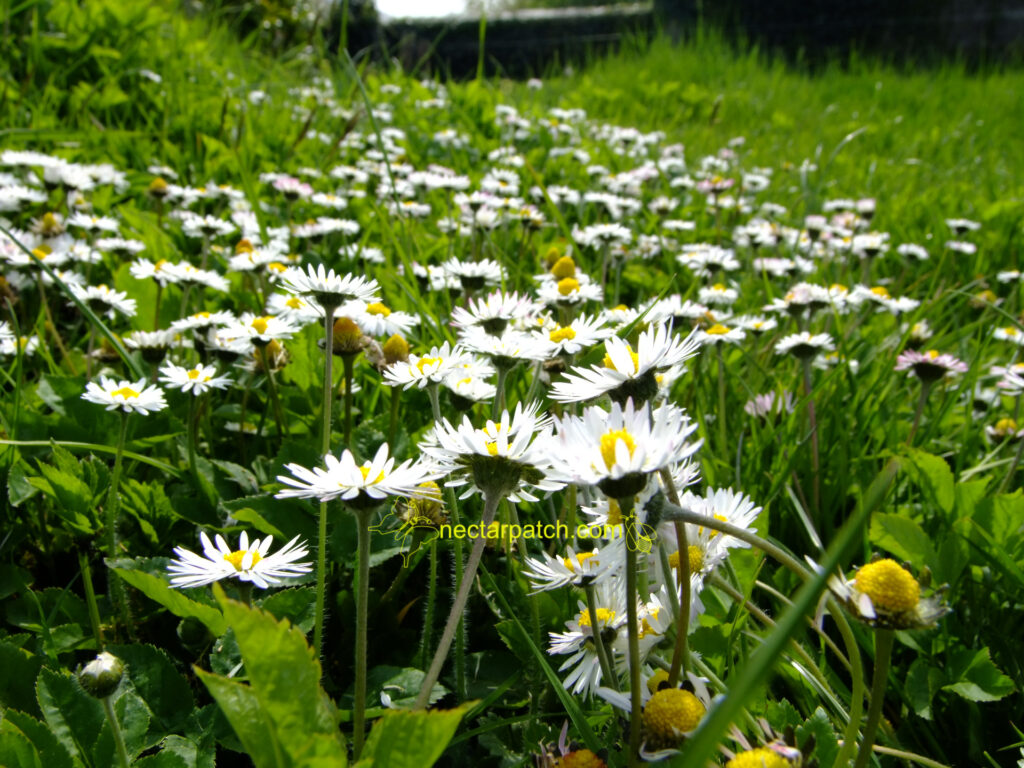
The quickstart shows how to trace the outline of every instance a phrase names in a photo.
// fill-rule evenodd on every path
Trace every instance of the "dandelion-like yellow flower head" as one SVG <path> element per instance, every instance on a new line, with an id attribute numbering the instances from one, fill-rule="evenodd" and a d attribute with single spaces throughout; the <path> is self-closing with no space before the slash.
<path id="1" fill-rule="evenodd" d="M 869 597 L 876 608 L 895 613 L 899 613 L 912 610 L 917 606 L 920 599 L 920 585 L 910 573 L 892 559 L 883 559 L 863 566 L 857 572 L 855 580 L 856 588 Z"/>

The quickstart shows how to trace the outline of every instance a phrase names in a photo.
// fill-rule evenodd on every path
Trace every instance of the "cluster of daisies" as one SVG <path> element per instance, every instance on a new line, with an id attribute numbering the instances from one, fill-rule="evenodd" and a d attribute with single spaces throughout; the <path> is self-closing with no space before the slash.
<path id="1" fill-rule="evenodd" d="M 691 159 L 663 134 L 592 122 L 582 110 L 556 108 L 532 115 L 499 103 L 489 127 L 496 140 L 476 157 L 463 151 L 480 143 L 452 128 L 424 132 L 451 104 L 446 88 L 436 83 L 379 86 L 374 117 L 381 130 L 352 130 L 342 138 L 317 130 L 312 104 L 338 118 L 353 118 L 326 82 L 314 81 L 280 105 L 310 127 L 311 157 L 329 148 L 344 158 L 339 165 L 263 173 L 257 201 L 223 180 L 189 184 L 168 166 L 150 165 L 141 186 L 112 166 L 80 164 L 36 151 L 0 152 L 0 261 L 11 317 L 0 324 L 0 354 L 30 368 L 34 356 L 89 377 L 83 398 L 112 410 L 145 415 L 168 407 L 167 391 L 200 397 L 227 430 L 266 434 L 244 416 L 274 409 L 278 440 L 292 429 L 281 413 L 274 375 L 292 364 L 287 347 L 308 328 L 328 329 L 332 351 L 346 362 L 344 397 L 363 391 L 361 420 L 386 391 L 418 439 L 417 455 L 398 464 L 387 443 L 361 464 L 349 449 L 325 455 L 321 468 L 287 464 L 278 497 L 339 501 L 355 509 L 375 509 L 391 496 L 441 507 L 439 484 L 511 502 L 540 517 L 558 492 L 568 520 L 584 520 L 597 534 L 542 553 L 521 552 L 521 569 L 536 591 L 574 590 L 579 608 L 549 643 L 567 689 L 629 712 L 643 708 L 643 754 L 654 759 L 670 754 L 699 723 L 711 702 L 705 677 L 661 668 L 665 650 L 705 610 L 700 594 L 717 579 L 732 549 L 746 546 L 761 507 L 738 489 L 700 487 L 698 422 L 679 406 L 686 370 L 735 346 L 760 359 L 794 356 L 810 382 L 813 371 L 843 365 L 857 374 L 851 334 L 875 315 L 894 318 L 891 344 L 900 349 L 895 368 L 920 378 L 923 390 L 968 370 L 952 353 L 929 348 L 933 331 L 920 315 L 921 300 L 893 293 L 885 264 L 973 257 L 979 224 L 950 218 L 945 245 L 927 248 L 874 229 L 875 200 L 832 200 L 799 220 L 768 197 L 776 171 L 748 164 L 741 138 L 712 155 Z M 179 546 L 171 570 L 173 586 L 192 589 L 229 577 L 264 588 L 310 573 L 307 545 L 294 539 L 274 553 L 271 537 L 229 543 L 200 533 L 202 556 Z M 904 616 L 919 605 L 904 577 L 884 565 L 833 586 L 853 611 L 876 620 L 895 588 L 892 611 Z M 1013 324 L 993 331 L 1007 357 L 992 369 L 992 403 L 1024 394 L 1024 365 L 1015 362 L 1024 334 Z M 96 210 L 102 188 L 135 196 L 174 246 L 150 241 L 112 210 Z M 793 391 L 779 389 L 753 395 L 744 409 L 754 419 L 772 419 L 797 407 Z M 637 264 L 656 276 L 677 273 L 682 292 L 638 287 Z M 98 316 L 140 368 L 128 379 L 115 344 L 96 330 Z M 401 393 L 425 389 L 434 408 L 427 419 Z M 398 229 L 422 243 L 416 260 L 397 253 Z M 1019 439 L 1024 432 L 1008 417 L 990 431 L 992 439 Z M 1003 299 L 987 288 L 972 299 L 981 306 L 997 306 Z M 671 520 L 672 508 L 700 515 L 707 525 Z M 229 444 L 210 429 L 206 449 L 212 456 Z M 1022 274 L 1001 271 L 997 284 L 1013 287 Z M 16 330 L 38 327 L 54 338 L 21 337 Z M 440 159 L 476 158 L 452 169 Z"/>

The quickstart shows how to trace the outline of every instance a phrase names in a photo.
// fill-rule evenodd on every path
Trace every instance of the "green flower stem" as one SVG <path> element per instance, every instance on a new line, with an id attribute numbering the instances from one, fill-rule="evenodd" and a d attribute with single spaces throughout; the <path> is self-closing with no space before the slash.
<path id="1" fill-rule="evenodd" d="M 686 674 L 689 660 L 688 643 L 689 624 L 691 605 L 689 554 L 688 536 L 683 522 L 675 522 L 674 527 L 677 539 L 679 594 L 677 610 L 677 633 L 668 683 L 673 687 L 678 681 L 681 673 Z M 670 469 L 664 468 L 659 474 L 670 501 L 679 506 L 679 498 Z M 724 376 L 724 369 L 720 367 L 720 374 Z M 666 572 L 666 580 L 670 573 Z M 720 383 L 725 380 L 720 378 Z"/>
<path id="2" fill-rule="evenodd" d="M 317 573 L 314 636 L 314 647 L 318 660 L 323 658 L 323 636 L 326 589 L 327 505 L 326 501 L 320 501 L 318 518 Z M 321 411 L 322 423 L 321 458 L 330 452 L 331 410 L 333 395 L 332 366 L 333 358 L 333 307 L 326 307 L 324 329 L 325 335 L 325 349 L 324 380 Z"/>
<path id="3" fill-rule="evenodd" d="M 102 631 L 96 595 L 93 586 L 91 568 L 87 554 L 83 550 L 78 549 L 78 559 L 90 618 L 90 622 L 97 645 L 97 650 L 102 651 L 105 646 Z"/>
<path id="4" fill-rule="evenodd" d="M 186 441 L 189 470 L 194 477 L 198 477 L 198 471 L 196 461 L 196 433 L 198 416 L 196 410 L 196 397 L 190 394 L 189 399 L 187 429 Z"/>
<path id="5" fill-rule="evenodd" d="M 434 618 L 436 603 L 436 586 L 438 565 L 437 550 L 437 537 L 430 541 L 429 550 L 429 573 L 427 601 L 426 605 L 420 651 L 420 664 L 425 665 L 431 654 L 430 648 L 433 634 Z"/>
<path id="6" fill-rule="evenodd" d="M 430 667 L 424 680 L 414 706 L 415 709 L 423 709 L 428 705 L 430 693 L 438 678 L 448 652 L 456 635 L 457 628 L 461 625 L 463 613 L 476 572 L 481 560 L 487 539 L 483 535 L 475 540 L 460 586 Z M 486 530 L 493 522 L 501 497 L 495 494 L 486 494 L 484 498 L 484 508 L 481 520 L 481 530 Z"/>
<path id="7" fill-rule="evenodd" d="M 492 413 L 491 418 L 496 421 L 501 414 L 504 406 L 506 380 L 510 369 L 504 365 L 497 365 L 497 372 L 496 391 L 492 407 Z"/>
<path id="8" fill-rule="evenodd" d="M 1007 473 L 1003 479 L 999 487 L 998 493 L 1001 494 L 1005 493 L 1009 487 L 1024 454 L 1024 439 L 1019 439 L 1016 452 Z"/>
<path id="9" fill-rule="evenodd" d="M 103 706 L 110 726 L 118 757 L 118 763 L 121 768 L 129 768 L 130 762 L 124 740 L 112 703 L 112 696 L 107 696 L 102 699 Z"/>
<path id="10" fill-rule="evenodd" d="M 715 417 L 719 427 L 719 438 L 721 455 L 726 457 L 726 463 L 730 454 L 727 425 L 726 394 L 726 372 L 722 344 L 718 343 L 715 347 L 718 363 L 718 412 Z"/>
<path id="11" fill-rule="evenodd" d="M 158 332 L 160 323 L 160 309 L 163 287 L 161 283 L 157 280 L 156 288 L 156 292 L 154 312 L 154 323 L 153 330 Z"/>
<path id="12" fill-rule="evenodd" d="M 353 723 L 354 727 L 354 761 L 358 761 L 363 745 L 365 734 L 365 716 L 367 665 L 367 631 L 370 543 L 370 522 L 374 508 L 357 510 L 358 558 L 358 572 L 356 618 L 356 642 L 355 646 L 356 664 Z"/>
<path id="13" fill-rule="evenodd" d="M 869 761 L 877 728 L 881 719 L 885 692 L 887 687 L 889 666 L 894 639 L 894 629 L 877 629 L 875 635 L 875 661 L 872 680 L 871 695 L 871 703 L 869 708 L 862 742 L 853 768 L 864 768 Z"/>
<path id="14" fill-rule="evenodd" d="M 400 400 L 402 389 L 399 387 L 391 387 L 390 398 L 390 412 L 388 438 L 389 448 L 395 445 L 400 407 Z"/>
<path id="15" fill-rule="evenodd" d="M 906 443 L 908 446 L 912 445 L 913 441 L 918 429 L 925 408 L 926 402 L 932 387 L 932 382 L 922 380 L 920 393 L 911 430 L 908 435 Z"/>
<path id="16" fill-rule="evenodd" d="M 275 378 L 269 356 L 266 351 L 268 345 L 264 344 L 259 346 L 260 352 L 268 379 L 268 387 L 272 403 L 277 431 L 278 442 L 283 441 L 284 437 L 283 417 L 283 413 L 280 401 Z"/>
<path id="17" fill-rule="evenodd" d="M 352 418 L 354 363 L 354 355 L 350 354 L 346 354 L 342 356 L 344 372 L 344 384 L 345 388 L 344 399 L 344 445 L 351 450 L 352 444 Z"/>
<path id="18" fill-rule="evenodd" d="M 465 668 L 465 640 L 464 623 L 461 616 L 455 638 L 454 664 L 455 662 L 456 692 L 460 701 L 466 699 Z M 464 575 L 463 548 L 464 544 L 462 538 L 456 537 L 454 541 L 455 581 L 455 590 L 457 595 L 461 591 Z M 434 423 L 440 423 L 442 419 L 439 402 L 439 383 L 430 383 L 427 388 L 431 404 Z M 460 521 L 454 489 L 450 486 L 445 486 L 446 503 L 450 512 L 453 525 L 458 525 Z"/>
<path id="19" fill-rule="evenodd" d="M 614 690 L 618 690 L 618 683 L 608 651 L 603 639 L 598 619 L 596 589 L 591 581 L 583 587 L 586 594 L 589 614 L 594 642 L 602 672 L 607 685 Z"/>
<path id="20" fill-rule="evenodd" d="M 636 548 L 633 542 L 637 534 L 627 536 L 626 547 L 626 586 L 627 623 L 631 710 L 630 717 L 629 766 L 638 766 L 641 735 L 642 704 L 641 699 L 641 663 L 639 647 L 637 600 L 637 557 Z M 634 503 L 633 497 L 626 497 L 618 500 L 622 511 L 623 524 L 635 527 L 635 522 L 632 518 Z"/>
<path id="21" fill-rule="evenodd" d="M 807 357 L 802 357 L 801 362 L 803 374 L 804 393 L 807 399 L 807 407 L 808 421 L 811 443 L 811 464 L 813 479 L 813 504 L 812 515 L 820 521 L 821 510 L 820 475 L 820 453 L 814 401 L 812 395 L 812 386 L 811 359 Z"/>
<path id="22" fill-rule="evenodd" d="M 117 538 L 116 531 L 119 507 L 119 487 L 122 471 L 124 447 L 126 440 L 128 417 L 128 411 L 121 411 L 121 421 L 115 461 L 105 507 L 106 554 L 108 558 L 115 558 L 117 554 Z M 126 598 L 123 584 L 120 579 L 112 578 L 109 581 L 109 592 L 115 607 L 124 620 L 127 627 L 127 611 Z"/>
<path id="23" fill-rule="evenodd" d="M 77 376 L 78 372 L 64 344 L 60 334 L 53 320 L 53 317 L 49 305 L 41 273 L 37 273 L 37 281 L 41 304 L 45 317 L 44 325 L 52 334 L 56 344 L 61 354 L 62 359 L 67 365 L 72 375 Z"/>
<path id="24" fill-rule="evenodd" d="M 832 768 L 847 768 L 857 741 L 864 701 L 864 676 L 860 649 L 842 609 L 834 599 L 830 598 L 828 604 L 829 612 L 835 622 L 846 647 L 851 677 L 851 693 L 849 719 L 845 733 L 843 743 Z"/>

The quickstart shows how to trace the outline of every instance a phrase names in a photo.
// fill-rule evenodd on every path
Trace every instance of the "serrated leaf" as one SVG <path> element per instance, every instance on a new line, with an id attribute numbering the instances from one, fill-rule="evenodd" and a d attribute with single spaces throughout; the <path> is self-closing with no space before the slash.
<path id="1" fill-rule="evenodd" d="M 971 701 L 993 701 L 1001 699 L 1013 692 L 1015 688 L 1011 679 L 1000 671 L 991 660 L 988 647 L 975 651 L 968 649 L 960 649 L 953 654 L 949 677 L 953 682 L 943 687 Z"/>
<path id="2" fill-rule="evenodd" d="M 160 734 L 148 734 L 151 714 L 145 703 L 134 691 L 129 689 L 122 692 L 114 702 L 113 706 L 130 760 L 162 738 Z M 117 761 L 116 749 L 109 721 L 105 720 L 93 749 L 93 757 L 94 765 L 116 765 Z"/>
<path id="3" fill-rule="evenodd" d="M 200 750 L 198 745 L 191 740 L 177 735 L 171 735 L 161 742 L 161 750 L 155 755 L 148 756 L 140 759 L 134 763 L 134 768 L 200 768 Z"/>
<path id="4" fill-rule="evenodd" d="M 72 755 L 91 756 L 91 748 L 104 724 L 105 715 L 101 703 L 86 693 L 72 676 L 44 668 L 40 672 L 37 682 L 37 697 L 43 716 L 56 738 Z"/>
<path id="5" fill-rule="evenodd" d="M 164 732 L 178 731 L 184 724 L 194 705 L 192 690 L 187 680 L 177 669 L 167 654 L 162 650 L 150 645 L 110 645 L 107 649 L 121 660 L 137 694 L 142 698 Z"/>
<path id="6" fill-rule="evenodd" d="M 249 494 L 254 494 L 259 492 L 259 488 L 257 480 L 255 476 L 251 471 L 240 465 L 232 462 L 223 460 L 211 459 L 211 463 L 223 472 L 230 479 L 241 487 L 244 493 Z"/>
<path id="7" fill-rule="evenodd" d="M 260 607 L 270 613 L 278 619 L 286 619 L 306 633 L 312 629 L 315 621 L 315 590 L 311 587 L 301 587 L 280 590 L 263 599 L 260 603 Z"/>
<path id="8" fill-rule="evenodd" d="M 823 708 L 818 707 L 809 719 L 796 730 L 797 744 L 803 746 L 812 735 L 814 739 L 814 745 L 813 755 L 817 760 L 818 765 L 825 766 L 832 765 L 839 751 L 838 740 L 831 723 Z"/>
<path id="9" fill-rule="evenodd" d="M 456 732 L 463 715 L 473 703 L 466 703 L 456 709 L 436 711 L 395 711 L 386 713 L 374 726 L 363 749 L 362 758 L 355 768 L 367 765 L 376 768 L 431 768 L 440 757 Z"/>
<path id="10" fill-rule="evenodd" d="M 4 727 L 5 724 L 0 724 L 0 764 L 6 768 L 44 768 L 37 750 L 27 736 L 13 727 Z"/>
<path id="11" fill-rule="evenodd" d="M 952 511 L 955 499 L 955 485 L 952 472 L 946 461 L 939 457 L 917 449 L 909 449 L 908 454 L 910 461 L 908 468 L 912 469 L 920 486 L 926 490 L 931 500 L 944 512 L 948 514 Z"/>
<path id="12" fill-rule="evenodd" d="M 908 561 L 918 567 L 925 565 L 933 565 L 936 561 L 935 551 L 929 537 L 916 522 L 903 515 L 897 514 L 876 513 L 872 518 L 870 526 L 870 538 L 872 543 L 886 550 L 902 560 Z"/>
<path id="13" fill-rule="evenodd" d="M 0 723 L 0 733 L 10 728 L 15 728 L 23 734 L 33 745 L 37 751 L 44 768 L 74 768 L 75 764 L 67 750 L 57 739 L 50 729 L 43 723 L 22 712 L 10 709 L 6 709 L 3 714 L 3 719 Z M 6 765 L 1 758 L 0 765 Z"/>
<path id="14" fill-rule="evenodd" d="M 12 507 L 17 507 L 40 492 L 39 489 L 30 483 L 25 473 L 25 466 L 23 462 L 19 461 L 12 466 L 8 476 L 7 487 L 8 495 L 8 499 Z"/>
<path id="15" fill-rule="evenodd" d="M 912 663 L 906 677 L 905 691 L 915 712 L 921 717 L 928 720 L 932 719 L 931 703 L 935 695 L 941 688 L 945 678 L 941 670 L 931 667 L 925 659 L 918 658 Z"/>
<path id="16" fill-rule="evenodd" d="M 280 759 L 282 748 L 278 741 L 275 727 L 270 717 L 261 707 L 253 688 L 234 680 L 194 668 L 195 673 L 205 685 L 228 720 L 256 768 L 283 768 L 289 764 Z"/>
<path id="17" fill-rule="evenodd" d="M 6 641 L 0 641 L 0 669 L 4 670 L 0 678 L 0 708 L 20 710 L 35 715 L 40 713 L 36 696 L 36 679 L 43 664 L 43 659 L 28 652 Z"/>
<path id="18" fill-rule="evenodd" d="M 215 608 L 195 601 L 187 597 L 180 591 L 173 588 L 165 581 L 155 576 L 140 571 L 130 570 L 114 567 L 113 571 L 126 582 L 140 591 L 148 597 L 162 605 L 179 618 L 195 618 L 201 622 L 216 636 L 223 634 L 227 627 L 223 614 Z"/>

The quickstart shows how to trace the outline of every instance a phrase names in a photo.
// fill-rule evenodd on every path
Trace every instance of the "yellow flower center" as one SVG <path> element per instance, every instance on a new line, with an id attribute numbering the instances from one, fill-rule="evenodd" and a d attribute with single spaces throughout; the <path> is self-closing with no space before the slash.
<path id="1" fill-rule="evenodd" d="M 32 254 L 36 259 L 40 260 L 44 260 L 50 252 L 48 248 L 44 250 L 43 247 L 39 247 L 32 250 Z"/>
<path id="2" fill-rule="evenodd" d="M 300 309 L 304 306 L 304 302 L 297 296 L 293 296 L 286 300 L 285 304 L 290 308 L 296 310 Z"/>
<path id="3" fill-rule="evenodd" d="M 441 358 L 437 357 L 422 357 L 417 361 L 416 366 L 421 374 L 426 375 L 425 368 L 441 363 Z"/>
<path id="4" fill-rule="evenodd" d="M 150 191 L 158 193 L 167 191 L 168 185 L 166 181 L 162 177 L 157 177 L 150 183 L 149 187 Z"/>
<path id="5" fill-rule="evenodd" d="M 580 749 L 566 754 L 555 760 L 554 764 L 554 768 L 607 768 L 607 764 L 597 755 L 589 749 Z"/>
<path id="6" fill-rule="evenodd" d="M 194 380 L 198 379 L 201 371 L 197 368 L 187 371 L 187 375 L 189 379 Z"/>
<path id="7" fill-rule="evenodd" d="M 702 570 L 704 563 L 704 552 L 698 545 L 689 545 L 688 552 L 689 569 L 691 574 L 698 573 Z M 670 566 L 678 570 L 680 565 L 679 554 L 678 549 L 670 554 L 669 559 Z"/>
<path id="8" fill-rule="evenodd" d="M 883 559 L 863 566 L 857 571 L 855 582 L 857 589 L 868 596 L 876 608 L 891 612 L 903 612 L 911 610 L 917 606 L 920 598 L 920 586 L 911 574 L 892 559 Z"/>
<path id="9" fill-rule="evenodd" d="M 735 757 L 726 763 L 726 768 L 790 768 L 791 763 L 774 750 L 766 747 L 762 747 L 737 753 Z"/>
<path id="10" fill-rule="evenodd" d="M 208 319 L 211 317 L 211 313 L 208 311 L 202 311 L 192 316 L 197 319 Z"/>
<path id="11" fill-rule="evenodd" d="M 713 290 L 719 292 L 723 292 L 727 290 L 727 287 L 721 283 L 717 283 L 712 286 Z"/>
<path id="12" fill-rule="evenodd" d="M 381 481 L 384 477 L 384 471 L 379 472 L 376 478 L 371 481 L 367 481 L 370 472 L 371 466 L 369 464 L 359 467 L 363 480 L 366 485 L 372 485 Z"/>
<path id="13" fill-rule="evenodd" d="M 940 354 L 937 350 L 931 349 L 924 353 L 930 360 L 934 360 L 938 358 Z"/>
<path id="14" fill-rule="evenodd" d="M 238 550 L 225 555 L 224 554 L 224 559 L 233 565 L 236 571 L 242 571 L 242 563 L 247 553 L 245 550 Z M 263 558 L 258 551 L 253 551 L 252 556 L 252 566 L 254 566 Z"/>
<path id="15" fill-rule="evenodd" d="M 1018 332 L 1016 328 L 1012 327 L 1004 327 L 1002 330 L 1006 335 L 1011 336 L 1016 336 Z"/>
<path id="16" fill-rule="evenodd" d="M 386 317 L 391 314 L 391 310 L 385 305 L 379 302 L 375 302 L 367 305 L 366 310 L 367 314 L 380 315 Z"/>
<path id="17" fill-rule="evenodd" d="M 579 290 L 580 284 L 574 277 L 567 277 L 559 280 L 557 284 L 559 294 L 563 296 L 567 296 L 573 292 Z"/>
<path id="18" fill-rule="evenodd" d="M 563 562 L 566 568 L 574 572 L 577 570 L 577 566 L 580 566 L 581 571 L 583 563 L 588 560 L 595 557 L 595 553 L 591 552 L 582 552 L 575 555 L 575 564 L 571 558 L 563 558 Z M 596 564 L 598 561 L 594 560 Z"/>
<path id="19" fill-rule="evenodd" d="M 268 270 L 277 272 L 282 273 L 286 271 L 287 267 L 283 263 L 275 261 L 268 264 L 267 267 Z"/>
<path id="20" fill-rule="evenodd" d="M 549 337 L 552 342 L 557 343 L 567 340 L 573 340 L 576 336 L 576 332 L 570 327 L 560 327 L 550 333 Z"/>
<path id="21" fill-rule="evenodd" d="M 254 248 L 252 242 L 246 238 L 242 238 L 235 246 L 235 254 L 250 253 L 254 253 Z"/>
<path id="22" fill-rule="evenodd" d="M 139 398 L 140 393 L 129 387 L 123 387 L 110 393 L 113 396 L 119 396 L 126 400 L 129 399 Z"/>
<path id="23" fill-rule="evenodd" d="M 841 293 L 848 293 L 848 288 L 844 285 L 839 283 L 835 283 L 830 286 L 830 291 Z"/>
<path id="24" fill-rule="evenodd" d="M 891 298 L 891 296 L 887 289 L 883 286 L 875 286 L 870 289 L 871 293 L 882 298 L 887 299 Z"/>
<path id="25" fill-rule="evenodd" d="M 729 333 L 730 329 L 724 325 L 716 323 L 705 332 L 709 335 L 724 335 Z"/>
<path id="26" fill-rule="evenodd" d="M 576 265 L 572 258 L 568 256 L 563 256 L 554 263 L 551 269 L 551 273 L 556 279 L 561 280 L 575 276 L 576 272 Z"/>
<path id="27" fill-rule="evenodd" d="M 995 430 L 1002 432 L 1013 431 L 1017 431 L 1017 424 L 1015 420 L 1011 418 L 1003 418 L 998 420 L 995 426 Z"/>
<path id="28" fill-rule="evenodd" d="M 603 626 L 608 626 L 615 620 L 616 614 L 614 610 L 603 608 L 597 608 L 596 612 L 598 623 Z M 580 627 L 588 627 L 592 626 L 589 611 L 583 611 L 579 616 L 577 622 Z"/>
<path id="29" fill-rule="evenodd" d="M 647 687 L 651 694 L 657 693 L 660 685 L 668 680 L 669 676 L 668 672 L 662 669 L 657 669 L 650 677 L 647 682 Z"/>
<path id="30" fill-rule="evenodd" d="M 496 442 L 489 442 L 485 444 L 489 455 L 493 457 L 498 455 L 498 448 Z"/>
<path id="31" fill-rule="evenodd" d="M 399 334 L 394 334 L 385 342 L 382 348 L 386 360 L 390 363 L 407 360 L 409 353 L 409 345 Z"/>
<path id="32" fill-rule="evenodd" d="M 608 524 L 613 526 L 622 524 L 622 519 L 621 508 L 617 500 L 613 498 L 608 498 Z"/>
<path id="33" fill-rule="evenodd" d="M 266 333 L 269 321 L 273 318 L 269 316 L 255 318 L 251 323 L 251 327 L 261 334 Z"/>
<path id="34" fill-rule="evenodd" d="M 704 706 L 692 692 L 680 689 L 667 688 L 656 692 L 648 702 L 643 712 L 643 722 L 647 732 L 658 740 L 664 742 L 678 742 L 682 734 L 691 732 L 698 726 L 706 711 Z"/>
<path id="35" fill-rule="evenodd" d="M 612 370 L 617 370 L 615 365 L 610 356 L 611 355 L 606 354 L 603 359 L 604 366 Z M 638 354 L 630 349 L 630 354 L 632 358 L 634 372 L 638 370 L 639 368 Z"/>
<path id="36" fill-rule="evenodd" d="M 600 437 L 600 448 L 602 457 L 608 470 L 611 470 L 615 463 L 616 459 L 616 446 L 620 440 L 626 445 L 630 457 L 632 457 L 636 446 L 635 441 L 626 429 L 611 430 Z"/>

